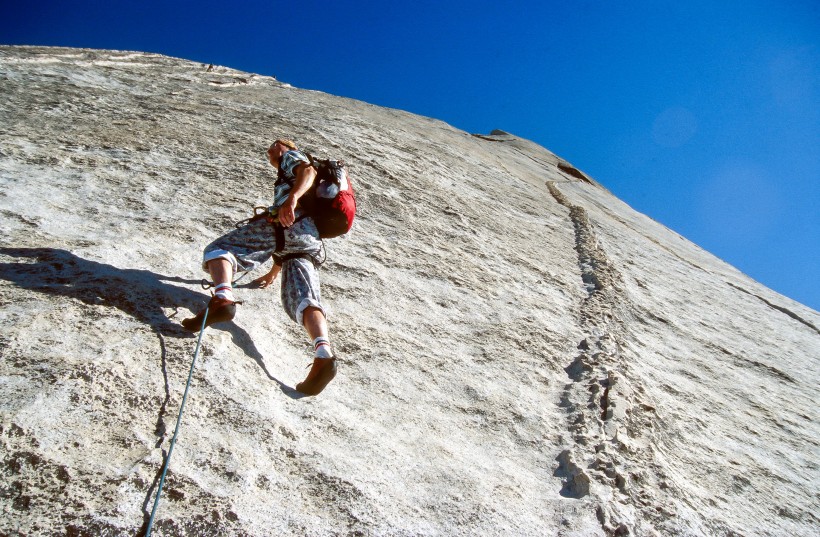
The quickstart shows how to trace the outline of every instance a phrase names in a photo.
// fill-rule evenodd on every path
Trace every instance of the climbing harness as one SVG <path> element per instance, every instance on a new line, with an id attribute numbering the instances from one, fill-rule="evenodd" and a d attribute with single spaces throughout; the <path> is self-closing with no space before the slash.
<path id="1" fill-rule="evenodd" d="M 153 507 L 146 532 L 145 537 L 150 537 L 154 520 L 158 507 L 163 486 L 179 430 L 183 412 L 191 383 L 196 361 L 199 353 L 208 315 L 208 306 L 206 308 L 195 351 L 191 365 L 186 386 L 178 415 L 176 426 L 165 461 Z"/>
<path id="2" fill-rule="evenodd" d="M 275 253 L 273 255 L 274 261 L 278 264 L 282 264 L 286 261 L 293 259 L 300 258 L 309 260 L 318 269 L 324 264 L 327 256 L 323 240 L 322 242 L 321 248 L 317 254 L 311 254 L 303 252 L 292 253 L 281 256 Z"/>

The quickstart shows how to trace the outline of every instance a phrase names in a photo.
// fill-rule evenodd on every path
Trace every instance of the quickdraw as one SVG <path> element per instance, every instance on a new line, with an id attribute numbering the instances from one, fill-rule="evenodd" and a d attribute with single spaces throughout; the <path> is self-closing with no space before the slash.
<path id="1" fill-rule="evenodd" d="M 235 223 L 236 228 L 239 228 L 247 224 L 263 219 L 267 220 L 269 223 L 273 224 L 277 222 L 278 218 L 271 212 L 269 207 L 265 206 L 255 206 L 253 209 L 255 214 L 251 217 Z"/>

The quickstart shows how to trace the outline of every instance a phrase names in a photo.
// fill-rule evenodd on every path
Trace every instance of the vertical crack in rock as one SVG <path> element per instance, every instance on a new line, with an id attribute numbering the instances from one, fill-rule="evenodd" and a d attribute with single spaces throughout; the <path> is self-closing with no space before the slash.
<path id="1" fill-rule="evenodd" d="M 548 189 L 556 201 L 568 209 L 574 229 L 579 270 L 586 293 L 580 307 L 580 324 L 586 336 L 578 345 L 578 353 L 565 369 L 570 381 L 565 387 L 561 399 L 561 405 L 567 413 L 568 430 L 571 436 L 570 447 L 559 454 L 555 475 L 562 478 L 563 486 L 560 492 L 562 496 L 580 498 L 593 494 L 602 498 L 598 508 L 598 518 L 605 532 L 610 535 L 627 535 L 637 530 L 632 497 L 640 491 L 631 491 L 625 467 L 630 463 L 622 453 L 627 450 L 620 440 L 630 434 L 643 435 L 646 423 L 634 424 L 641 408 L 653 408 L 648 405 L 635 405 L 637 396 L 626 376 L 627 364 L 621 352 L 627 342 L 627 328 L 631 313 L 631 307 L 625 295 L 620 274 L 609 259 L 601 246 L 585 208 L 572 204 L 553 182 L 547 182 Z"/>
<path id="2" fill-rule="evenodd" d="M 167 368 L 167 350 L 163 336 L 159 331 L 155 331 L 160 342 L 161 352 L 161 368 L 163 376 L 165 396 L 161 404 L 156 423 L 154 433 L 157 437 L 157 441 L 154 447 L 160 447 L 165 438 L 167 429 L 164 419 L 167 410 L 167 406 L 170 399 L 170 391 Z"/>
<path id="3" fill-rule="evenodd" d="M 160 342 L 161 352 L 161 367 L 164 383 L 164 389 L 165 395 L 160 407 L 156 422 L 154 434 L 158 437 L 154 447 L 157 448 L 161 447 L 166 438 L 167 429 L 164 418 L 167 412 L 167 408 L 170 398 L 170 389 L 167 368 L 167 351 L 163 335 L 157 329 L 156 333 Z M 162 453 L 161 463 L 155 474 L 153 481 L 146 494 L 142 507 L 143 522 L 138 535 L 144 535 L 147 531 L 148 524 L 150 520 L 150 514 L 154 493 L 158 485 L 167 457 L 167 453 L 163 448 Z"/>

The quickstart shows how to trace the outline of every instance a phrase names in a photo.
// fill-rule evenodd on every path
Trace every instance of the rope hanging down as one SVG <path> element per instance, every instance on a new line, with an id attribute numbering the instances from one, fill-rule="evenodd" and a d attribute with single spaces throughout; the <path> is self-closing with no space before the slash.
<path id="1" fill-rule="evenodd" d="M 145 537 L 150 537 L 155 516 L 157 511 L 164 482 L 178 434 L 183 412 L 186 402 L 197 358 L 199 354 L 202 338 L 205 330 L 208 313 L 208 308 L 206 307 L 193 359 L 191 365 L 182 401 L 180 408 L 174 433 L 169 448 L 168 454 L 165 461 L 153 507 L 146 532 Z"/>

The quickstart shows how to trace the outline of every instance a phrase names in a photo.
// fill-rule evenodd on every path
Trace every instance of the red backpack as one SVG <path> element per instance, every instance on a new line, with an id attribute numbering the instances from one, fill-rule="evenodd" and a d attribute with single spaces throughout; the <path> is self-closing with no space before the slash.
<path id="1" fill-rule="evenodd" d="M 315 168 L 317 173 L 311 193 L 303 199 L 305 207 L 313 218 L 321 238 L 332 238 L 340 236 L 346 233 L 351 229 L 356 213 L 356 204 L 355 195 L 344 161 L 338 161 L 323 159 L 317 159 L 309 154 L 305 153 L 310 161 L 310 165 Z"/>

